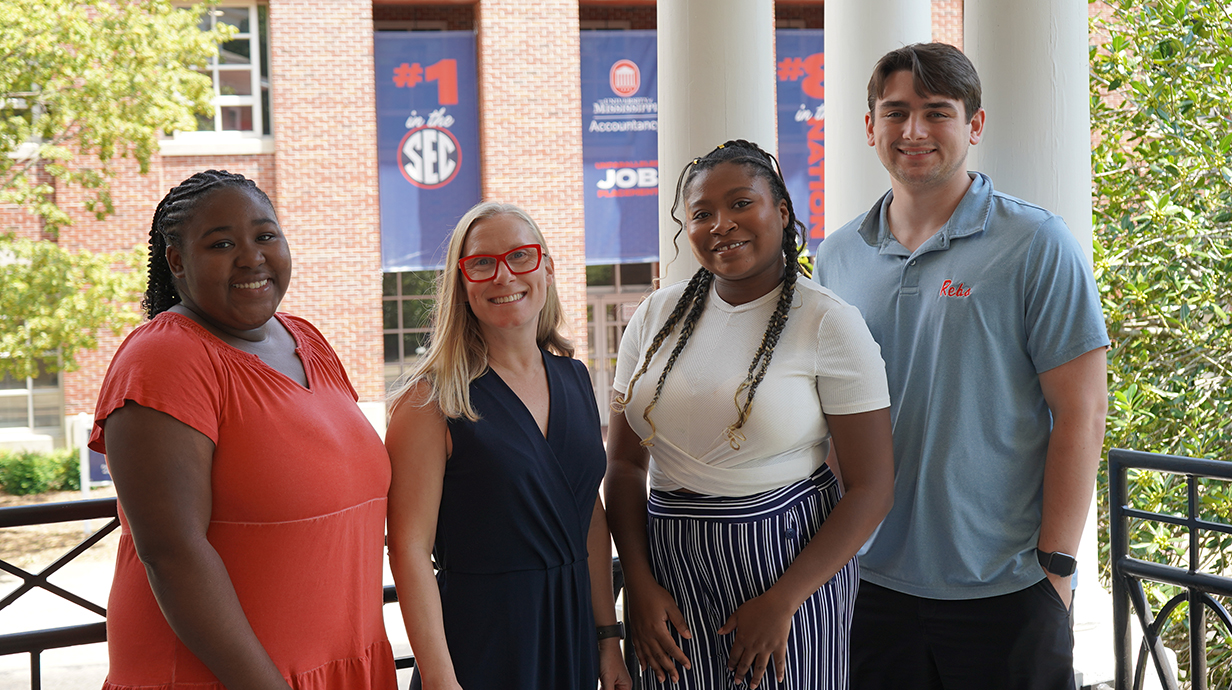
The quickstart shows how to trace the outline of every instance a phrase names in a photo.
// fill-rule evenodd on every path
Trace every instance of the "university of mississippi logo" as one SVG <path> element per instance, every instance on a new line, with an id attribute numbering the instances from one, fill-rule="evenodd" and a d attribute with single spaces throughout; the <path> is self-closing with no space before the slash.
<path id="1" fill-rule="evenodd" d="M 460 166 L 461 158 L 461 151 L 457 140 L 448 129 L 429 126 L 420 126 L 407 131 L 399 145 L 399 166 L 405 178 L 415 186 L 426 189 L 435 189 L 447 185 L 455 176 Z"/>
<path id="2" fill-rule="evenodd" d="M 640 71 L 636 63 L 627 59 L 621 59 L 613 64 L 609 73 L 609 83 L 613 92 L 622 97 L 629 97 L 636 93 L 640 87 Z"/>
<path id="3" fill-rule="evenodd" d="M 939 297 L 951 297 L 964 298 L 971 296 L 971 287 L 966 287 L 961 282 L 955 285 L 951 279 L 947 279 L 942 282 Z"/>

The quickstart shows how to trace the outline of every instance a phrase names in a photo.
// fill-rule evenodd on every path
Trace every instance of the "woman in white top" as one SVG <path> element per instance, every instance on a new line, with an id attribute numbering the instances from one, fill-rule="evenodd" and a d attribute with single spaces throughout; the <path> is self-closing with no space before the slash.
<path id="1" fill-rule="evenodd" d="M 880 352 L 857 310 L 809 281 L 798 281 L 798 222 L 776 160 L 753 143 L 732 140 L 686 166 L 679 179 L 673 214 L 683 200 L 687 237 L 701 267 L 691 280 L 656 291 L 638 308 L 622 339 L 614 387 L 617 392 L 609 427 L 606 493 L 610 523 L 625 573 L 634 642 L 647 687 L 726 688 L 741 684 L 779 688 L 847 687 L 847 635 L 858 582 L 855 555 L 892 504 L 893 468 L 888 391 Z M 832 448 L 844 487 L 826 463 Z"/>

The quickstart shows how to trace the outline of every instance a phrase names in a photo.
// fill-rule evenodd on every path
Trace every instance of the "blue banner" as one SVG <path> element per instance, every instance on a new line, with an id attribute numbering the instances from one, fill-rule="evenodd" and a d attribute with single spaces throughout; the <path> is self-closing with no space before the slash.
<path id="1" fill-rule="evenodd" d="M 582 31 L 580 44 L 586 246 L 587 265 L 658 261 L 657 61 L 655 31 Z"/>
<path id="2" fill-rule="evenodd" d="M 778 156 L 797 217 L 808 230 L 810 255 L 824 237 L 824 74 L 823 29 L 784 29 L 776 31 L 776 61 L 778 117 Z"/>
<path id="3" fill-rule="evenodd" d="M 104 454 L 98 452 L 93 450 L 89 450 L 89 477 L 88 481 L 91 483 L 100 483 L 113 481 L 107 467 Z"/>
<path id="4" fill-rule="evenodd" d="M 374 39 L 382 264 L 385 272 L 438 269 L 443 266 L 447 240 L 458 219 L 480 199 L 480 171 L 476 48 L 474 32 L 410 32 L 376 31 Z"/>

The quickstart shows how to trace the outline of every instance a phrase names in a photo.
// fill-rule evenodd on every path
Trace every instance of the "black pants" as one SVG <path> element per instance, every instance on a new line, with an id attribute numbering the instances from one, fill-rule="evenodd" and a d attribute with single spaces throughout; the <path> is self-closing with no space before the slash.
<path id="1" fill-rule="evenodd" d="M 958 690 L 996 688 L 1008 690 L 1074 690 L 1073 640 L 1068 611 L 1050 582 L 1045 579 L 1027 589 L 1001 596 L 968 600 L 935 600 L 906 595 L 865 581 L 860 583 L 851 635 L 851 690 L 930 689 Z"/>

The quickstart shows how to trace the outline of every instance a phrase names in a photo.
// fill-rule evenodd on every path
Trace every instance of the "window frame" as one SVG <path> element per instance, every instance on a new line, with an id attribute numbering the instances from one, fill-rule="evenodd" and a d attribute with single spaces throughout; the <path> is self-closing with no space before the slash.
<path id="1" fill-rule="evenodd" d="M 441 271 L 429 271 L 383 272 L 383 283 L 392 277 L 394 291 L 390 294 L 387 286 L 383 284 L 382 297 L 382 320 L 383 376 L 387 389 L 418 360 L 419 353 L 407 357 L 405 336 L 409 334 L 422 334 L 426 337 L 431 331 L 430 324 L 426 322 L 419 324 L 408 325 L 404 321 L 406 310 L 405 303 L 417 301 L 427 302 L 429 310 L 433 308 L 435 299 L 435 289 L 418 293 L 404 293 L 405 280 L 403 276 L 408 273 L 419 274 L 419 283 L 434 288 Z M 385 305 L 390 303 L 394 304 L 397 328 L 385 328 Z M 387 359 L 388 351 L 385 341 L 390 336 L 396 336 L 398 358 L 394 360 Z"/>
<path id="2" fill-rule="evenodd" d="M 44 377 L 25 377 L 25 387 L 0 388 L 0 398 L 25 398 L 26 417 L 24 425 L 4 426 L 0 424 L 0 436 L 7 434 L 29 432 L 55 435 L 62 433 L 64 420 L 64 394 L 62 373 L 58 372 L 46 375 L 54 379 L 54 384 L 42 385 L 38 382 Z M 54 392 L 56 412 L 52 424 L 37 424 L 39 416 L 35 400 L 40 395 L 46 395 Z"/>
<path id="3" fill-rule="evenodd" d="M 268 3 L 255 0 L 226 0 L 209 8 L 203 18 L 209 18 L 211 28 L 218 20 L 219 14 L 208 14 L 226 9 L 245 9 L 248 14 L 248 31 L 236 34 L 231 41 L 247 40 L 249 44 L 249 64 L 224 64 L 219 57 L 212 58 L 206 68 L 213 83 L 214 130 L 177 131 L 169 138 L 160 141 L 160 153 L 165 156 L 255 154 L 272 153 L 274 149 L 273 131 L 265 132 L 268 107 L 263 99 L 262 88 L 268 89 L 268 101 L 272 104 L 274 88 L 270 76 L 270 57 L 269 18 Z M 222 109 L 230 107 L 251 107 L 252 130 L 224 130 Z M 222 94 L 221 73 L 250 71 L 250 93 L 246 95 Z M 271 131 L 273 118 L 269 118 Z M 267 76 L 262 77 L 263 68 Z"/>

